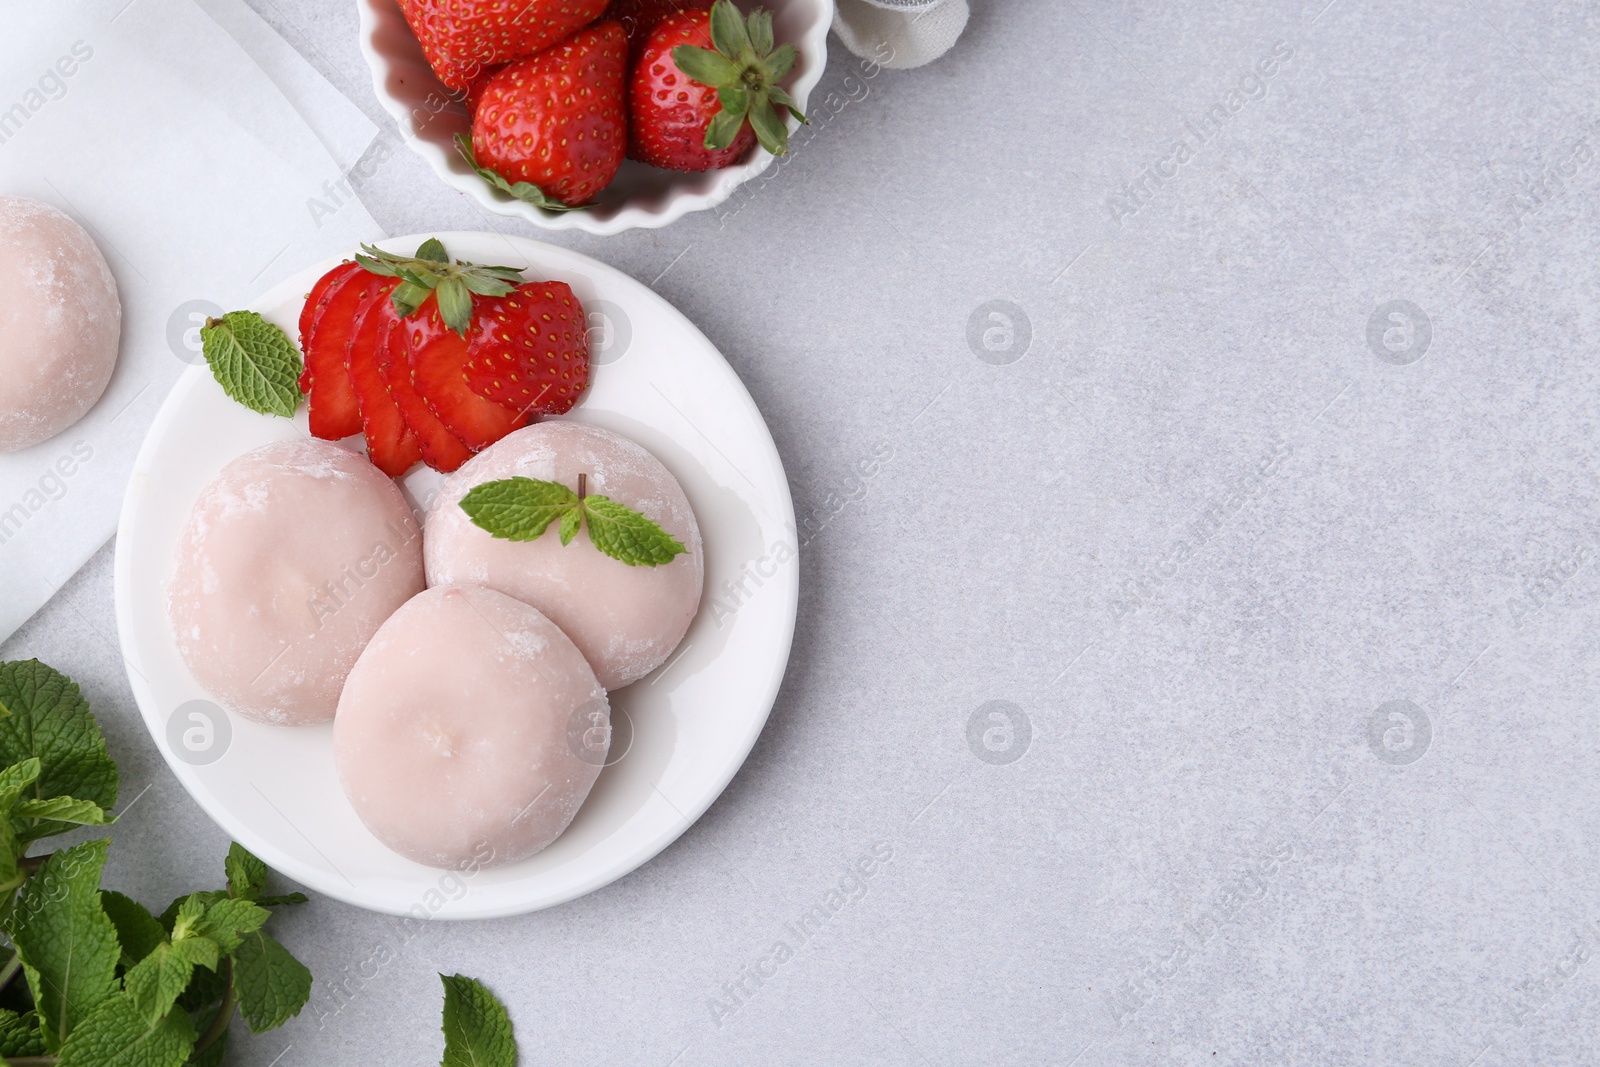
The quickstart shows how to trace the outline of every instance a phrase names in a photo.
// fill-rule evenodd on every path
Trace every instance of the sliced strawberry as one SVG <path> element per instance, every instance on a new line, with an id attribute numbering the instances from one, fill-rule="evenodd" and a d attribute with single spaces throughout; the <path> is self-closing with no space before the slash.
<path id="1" fill-rule="evenodd" d="M 588 383 L 589 365 L 588 327 L 583 308 L 567 284 L 554 281 L 522 283 L 506 296 L 477 299 L 465 371 L 467 382 L 476 393 L 521 414 L 560 415 L 571 409 Z"/>
<path id="2" fill-rule="evenodd" d="M 357 265 L 347 260 L 321 276 L 313 286 L 302 307 L 298 322 L 298 329 L 302 353 L 308 349 L 313 324 L 317 316 L 326 305 L 326 298 L 330 289 L 338 282 L 349 276 L 348 268 Z M 304 367 L 298 383 L 302 393 L 309 393 L 311 380 L 309 363 Z"/>
<path id="3" fill-rule="evenodd" d="M 421 459 L 420 445 L 389 392 L 378 362 L 379 348 L 389 323 L 397 319 L 389 297 L 399 280 L 363 273 L 362 296 L 346 351 L 346 365 L 358 399 L 369 459 L 381 470 L 392 477 L 400 477 Z"/>
<path id="4" fill-rule="evenodd" d="M 404 350 L 409 323 L 391 315 L 383 327 L 377 357 L 377 361 L 390 395 L 418 442 L 424 462 L 436 470 L 447 473 L 456 470 L 474 454 L 433 412 L 413 385 L 410 366 Z"/>
<path id="5" fill-rule="evenodd" d="M 362 431 L 359 405 L 344 362 L 345 350 L 364 288 L 365 273 L 356 263 L 347 263 L 324 276 L 313 289 L 302 312 L 302 348 L 306 362 L 300 385 L 308 395 L 310 432 L 319 439 L 338 440 Z"/>
<path id="6" fill-rule="evenodd" d="M 402 350 L 410 368 L 412 382 L 434 415 L 470 449 L 478 452 L 528 422 L 528 418 L 477 394 L 467 383 L 465 368 L 469 353 L 469 341 L 447 328 L 434 301 L 427 304 L 415 315 L 403 321 L 401 329 L 391 338 L 390 345 Z M 490 299 L 476 300 L 473 332 L 480 332 L 491 319 L 487 313 Z"/>

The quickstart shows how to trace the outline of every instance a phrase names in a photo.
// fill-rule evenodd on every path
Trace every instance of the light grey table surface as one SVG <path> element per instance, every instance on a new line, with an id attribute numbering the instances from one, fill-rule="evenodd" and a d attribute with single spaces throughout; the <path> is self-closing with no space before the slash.
<path id="1" fill-rule="evenodd" d="M 283 920 L 281 936 L 317 974 L 317 1006 L 280 1032 L 238 1042 L 239 1064 L 422 1064 L 438 1057 L 439 971 L 479 975 L 510 1004 L 528 1065 L 938 1064 L 1592 1064 L 1600 1060 L 1600 791 L 1596 791 L 1600 332 L 1600 216 L 1596 209 L 1600 12 L 1590 1 L 1069 3 L 981 1 L 959 49 L 925 70 L 868 77 L 842 50 L 831 58 L 817 123 L 778 175 L 731 213 L 603 240 L 492 223 L 580 249 L 652 285 L 696 321 L 742 375 L 772 427 L 801 516 L 825 524 L 805 548 L 798 630 L 788 676 L 764 736 L 724 796 L 680 841 L 632 876 L 574 903 L 514 920 L 429 926 L 405 942 L 396 922 L 319 898 Z M 143 730 L 115 650 L 109 548 L 0 652 L 45 659 L 77 677 L 103 718 L 134 805 L 117 828 L 108 882 L 154 904 L 214 873 L 226 840 L 175 782 Z M 266 18 L 383 127 L 347 1 L 252 0 Z M 360 195 L 387 233 L 486 228 L 490 221 L 403 151 L 381 166 Z M 829 918 L 802 940 L 790 924 L 819 906 Z M 875 849 L 890 857 L 864 879 L 848 872 Z"/>

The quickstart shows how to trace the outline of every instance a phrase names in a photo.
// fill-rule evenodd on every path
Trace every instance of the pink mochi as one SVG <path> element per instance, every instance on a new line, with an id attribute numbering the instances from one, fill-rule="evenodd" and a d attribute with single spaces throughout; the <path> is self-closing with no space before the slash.
<path id="1" fill-rule="evenodd" d="M 182 534 L 168 593 L 168 615 L 178 648 L 194 677 L 219 704 L 247 718 L 279 726 L 324 722 L 334 717 L 345 679 L 369 641 L 393 612 L 424 588 L 421 532 L 396 484 L 360 456 L 327 441 L 306 439 L 265 445 L 230 462 L 200 494 Z"/>
<path id="2" fill-rule="evenodd" d="M 363 822 L 384 845 L 415 862 L 442 869 L 515 863 L 544 849 L 568 827 L 598 776 L 609 748 L 609 709 L 605 694 L 580 651 L 548 618 L 527 604 L 486 588 L 442 586 L 419 593 L 382 626 L 350 673 L 334 724 L 334 760 L 344 791 Z"/>
<path id="3" fill-rule="evenodd" d="M 117 362 L 122 312 L 117 289 L 106 260 L 85 229 L 52 205 L 17 197 L 0 197 L 0 308 L 0 454 L 19 450 L 54 437 L 82 419 L 104 393 Z"/>
<path id="4" fill-rule="evenodd" d="M 700 529 L 685 494 L 672 474 L 643 447 L 617 433 L 573 421 L 547 420 L 514 432 L 472 459 L 447 479 L 426 520 L 425 556 L 429 585 L 474 584 L 490 587 L 534 606 L 556 623 L 585 655 L 605 689 L 617 689 L 641 678 L 663 663 L 677 647 L 698 610 L 705 575 Z M 473 524 L 458 503 L 476 484 L 519 476 L 577 487 L 579 474 L 587 474 L 587 493 L 604 496 L 646 515 L 689 549 L 661 566 L 629 566 L 594 549 L 586 530 L 564 547 L 554 525 L 535 541 L 500 540 Z"/>

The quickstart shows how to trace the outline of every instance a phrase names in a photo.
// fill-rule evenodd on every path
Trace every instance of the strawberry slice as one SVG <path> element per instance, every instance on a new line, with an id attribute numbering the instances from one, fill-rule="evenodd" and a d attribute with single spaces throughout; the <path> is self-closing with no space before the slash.
<path id="1" fill-rule="evenodd" d="M 401 329 L 392 335 L 390 343 L 404 353 L 415 389 L 442 423 L 473 452 L 480 451 L 527 423 L 529 419 L 473 392 L 464 376 L 470 343 L 445 325 L 435 303 L 430 302 L 417 314 L 404 321 Z M 483 330 L 486 317 L 484 309 L 491 301 L 483 300 L 475 311 L 473 332 Z"/>
<path id="2" fill-rule="evenodd" d="M 389 323 L 398 319 L 389 298 L 399 281 L 364 273 L 361 283 L 362 296 L 354 317 L 354 324 L 346 349 L 345 363 L 358 400 L 369 460 L 390 477 L 400 477 L 421 458 L 420 444 L 389 392 L 378 359 L 380 346 Z"/>
<path id="3" fill-rule="evenodd" d="M 301 334 L 305 363 L 300 383 L 302 391 L 308 394 L 310 433 L 319 438 L 337 440 L 361 432 L 362 424 L 358 402 L 344 363 L 345 350 L 351 330 L 354 314 L 363 292 L 365 272 L 352 262 L 340 265 L 321 278 L 308 297 L 301 315 Z"/>
<path id="4" fill-rule="evenodd" d="M 409 323 L 403 321 L 396 315 L 390 315 L 382 327 L 377 357 L 377 362 L 394 403 L 417 440 L 424 462 L 436 470 L 446 473 L 456 470 L 474 454 L 433 412 L 413 384 L 411 370 L 405 351 Z"/>
<path id="5" fill-rule="evenodd" d="M 325 307 L 327 294 L 332 287 L 350 275 L 346 268 L 356 265 L 347 260 L 321 276 L 313 286 L 302 307 L 298 322 L 298 328 L 302 352 L 309 348 L 313 325 L 317 317 Z M 308 363 L 303 369 L 298 384 L 302 393 L 309 393 L 311 384 L 310 367 Z"/>
<path id="6" fill-rule="evenodd" d="M 588 324 L 582 307 L 568 284 L 555 281 L 525 282 L 505 296 L 478 299 L 465 372 L 469 386 L 480 395 L 521 414 L 555 415 L 570 411 L 587 384 L 589 373 Z"/>

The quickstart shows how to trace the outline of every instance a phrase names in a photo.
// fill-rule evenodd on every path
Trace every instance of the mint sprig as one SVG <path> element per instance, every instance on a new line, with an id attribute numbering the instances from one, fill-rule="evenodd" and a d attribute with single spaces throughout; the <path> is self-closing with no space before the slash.
<path id="1" fill-rule="evenodd" d="M 592 544 L 601 552 L 630 566 L 659 566 L 689 549 L 648 517 L 604 496 L 589 496 L 586 490 L 587 475 L 580 473 L 576 492 L 561 483 L 518 477 L 488 482 L 473 487 L 459 503 L 473 523 L 496 538 L 529 542 L 542 536 L 553 522 L 560 522 L 558 534 L 563 545 L 569 545 L 581 527 L 587 527 Z"/>
<path id="2" fill-rule="evenodd" d="M 302 368 L 301 356 L 297 347 L 281 328 L 267 322 L 255 311 L 233 311 L 218 318 L 209 318 L 201 330 L 202 352 L 215 378 L 230 398 L 259 413 L 292 418 L 301 397 L 298 381 Z"/>
<path id="3" fill-rule="evenodd" d="M 440 974 L 445 992 L 442 1025 L 446 1045 L 440 1067 L 515 1067 L 517 1055 L 512 1026 L 506 1009 L 480 981 L 458 974 L 447 976 Z"/>
<path id="4" fill-rule="evenodd" d="M 117 771 L 86 702 L 70 679 L 38 661 L 0 663 L 0 929 L 15 951 L 0 950 L 0 1059 L 33 1067 L 220 1067 L 236 1007 L 256 1033 L 280 1025 L 301 1010 L 310 994 L 311 974 L 263 930 L 272 905 L 306 899 L 301 895 L 266 897 L 268 868 L 239 845 L 231 847 L 225 867 L 229 888 L 188 894 L 175 900 L 159 918 L 127 896 L 99 888 L 110 842 L 96 839 L 40 857 L 27 855 L 32 842 L 82 826 L 108 824 L 117 793 Z"/>

